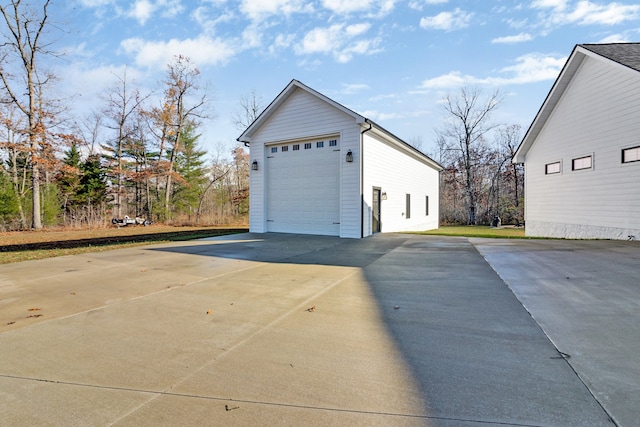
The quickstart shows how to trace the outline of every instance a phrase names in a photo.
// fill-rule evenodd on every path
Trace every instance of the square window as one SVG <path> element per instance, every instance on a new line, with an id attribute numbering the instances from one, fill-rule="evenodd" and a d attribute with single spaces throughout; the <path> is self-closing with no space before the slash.
<path id="1" fill-rule="evenodd" d="M 295 144 L 292 146 L 292 150 L 294 151 L 298 151 L 300 149 L 300 145 L 299 144 Z"/>
<path id="2" fill-rule="evenodd" d="M 278 149 L 277 147 L 271 147 L 271 153 L 277 153 Z"/>
<path id="3" fill-rule="evenodd" d="M 640 161 L 640 146 L 636 147 L 633 147 L 625 149 L 622 150 L 622 163 L 628 163 Z"/>
<path id="4" fill-rule="evenodd" d="M 337 145 L 337 140 L 333 139 L 335 140 L 330 140 L 329 142 L 329 146 L 332 147 L 338 146 Z"/>
<path id="5" fill-rule="evenodd" d="M 316 142 L 316 148 L 322 148 L 324 145 L 324 141 L 318 141 L 320 142 Z"/>
<path id="6" fill-rule="evenodd" d="M 287 146 L 282 146 L 281 149 L 282 152 L 287 152 L 289 147 Z"/>
<path id="7" fill-rule="evenodd" d="M 574 171 L 578 170 L 591 169 L 592 167 L 592 156 L 583 156 L 585 157 L 575 158 L 577 159 L 572 159 L 572 170 Z"/>
<path id="8" fill-rule="evenodd" d="M 312 148 L 312 144 L 310 143 L 305 143 L 304 148 L 305 149 L 310 149 Z"/>
<path id="9" fill-rule="evenodd" d="M 545 165 L 545 174 L 555 174 L 560 173 L 561 169 L 561 163 L 559 162 L 553 162 L 555 163 L 550 163 Z"/>

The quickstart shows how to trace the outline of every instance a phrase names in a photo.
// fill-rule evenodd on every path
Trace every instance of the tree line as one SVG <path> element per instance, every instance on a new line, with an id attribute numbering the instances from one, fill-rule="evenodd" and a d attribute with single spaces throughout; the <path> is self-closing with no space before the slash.
<path id="1" fill-rule="evenodd" d="M 457 93 L 446 95 L 443 104 L 445 118 L 441 129 L 437 130 L 437 153 L 433 154 L 445 169 L 441 173 L 440 206 L 441 224 L 488 225 L 507 224 L 522 225 L 524 220 L 524 166 L 510 163 L 521 139 L 521 129 L 519 125 L 496 125 L 491 120 L 491 114 L 500 106 L 502 99 L 497 91 L 486 96 L 477 88 L 461 88 Z"/>
<path id="2" fill-rule="evenodd" d="M 210 118 L 210 104 L 197 67 L 188 57 L 177 55 L 167 66 L 164 78 L 158 85 L 162 93 L 145 93 L 127 78 L 126 70 L 120 75 L 114 75 L 114 83 L 101 99 L 101 108 L 80 119 L 68 116 L 69 106 L 55 96 L 58 80 L 46 67 L 46 59 L 56 55 L 46 37 L 52 26 L 49 21 L 49 0 L 34 5 L 15 0 L 8 5 L 0 5 L 4 40 L 0 45 L 0 230 L 40 229 L 44 226 L 104 226 L 113 217 L 144 217 L 149 220 L 173 223 L 212 224 L 245 222 L 248 210 L 248 156 L 242 146 L 236 146 L 228 156 L 219 151 L 214 158 L 207 158 L 207 152 L 198 145 L 202 120 Z"/>
<path id="3" fill-rule="evenodd" d="M 49 0 L 30 3 L 15 0 L 0 6 L 0 182 L 0 230 L 40 229 L 44 226 L 104 226 L 113 218 L 129 216 L 170 223 L 209 224 L 246 223 L 248 213 L 249 179 L 248 153 L 238 144 L 227 157 L 220 148 L 211 159 L 199 145 L 200 128 L 204 120 L 211 118 L 211 107 L 197 67 L 188 57 L 177 55 L 169 63 L 156 93 L 144 92 L 128 79 L 126 71 L 114 76 L 114 83 L 101 99 L 101 108 L 79 119 L 69 116 L 69 105 L 56 97 L 58 79 L 47 68 L 47 59 L 57 55 L 46 37 L 54 26 L 49 21 Z M 462 88 L 458 93 L 447 95 L 443 103 L 445 116 L 436 138 L 437 152 L 430 154 L 444 166 L 441 176 L 441 224 L 495 224 L 497 216 L 504 223 L 520 224 L 523 220 L 524 169 L 510 162 L 520 140 L 520 126 L 491 124 L 490 116 L 502 103 L 498 91 L 485 97 L 479 89 Z M 262 99 L 254 93 L 240 99 L 241 112 L 233 118 L 239 132 L 247 128 L 263 109 Z"/>

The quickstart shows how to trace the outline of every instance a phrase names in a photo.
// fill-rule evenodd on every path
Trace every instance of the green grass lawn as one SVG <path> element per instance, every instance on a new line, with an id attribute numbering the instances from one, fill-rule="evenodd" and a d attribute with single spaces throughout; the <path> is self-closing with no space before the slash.
<path id="1" fill-rule="evenodd" d="M 438 229 L 419 233 L 419 234 L 449 236 L 471 237 L 494 238 L 516 238 L 523 239 L 529 237 L 525 237 L 525 229 L 522 227 L 503 227 L 497 228 L 486 226 L 442 226 Z"/>

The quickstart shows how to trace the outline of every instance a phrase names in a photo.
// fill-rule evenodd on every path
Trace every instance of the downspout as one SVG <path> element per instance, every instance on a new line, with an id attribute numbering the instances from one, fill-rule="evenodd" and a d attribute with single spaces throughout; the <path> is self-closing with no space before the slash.
<path id="1" fill-rule="evenodd" d="M 361 207 L 360 205 L 361 213 L 361 238 L 365 237 L 364 236 L 364 171 L 363 152 L 363 148 L 364 134 L 372 129 L 372 124 L 365 117 L 365 123 L 369 124 L 369 128 L 365 129 L 361 131 L 359 152 L 360 154 L 360 185 Z"/>

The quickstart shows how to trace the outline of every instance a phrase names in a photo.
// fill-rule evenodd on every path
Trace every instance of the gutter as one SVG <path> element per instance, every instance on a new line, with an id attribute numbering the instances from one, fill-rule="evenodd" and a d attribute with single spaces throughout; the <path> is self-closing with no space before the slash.
<path id="1" fill-rule="evenodd" d="M 365 237 L 364 236 L 364 175 L 363 147 L 364 134 L 369 131 L 373 128 L 373 124 L 369 120 L 365 118 L 364 122 L 368 124 L 369 128 L 362 130 L 361 132 L 359 152 L 360 152 L 360 184 L 361 206 L 360 205 L 361 212 L 361 238 Z"/>

